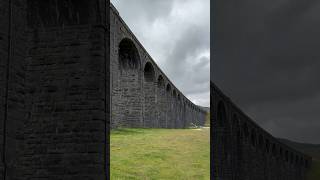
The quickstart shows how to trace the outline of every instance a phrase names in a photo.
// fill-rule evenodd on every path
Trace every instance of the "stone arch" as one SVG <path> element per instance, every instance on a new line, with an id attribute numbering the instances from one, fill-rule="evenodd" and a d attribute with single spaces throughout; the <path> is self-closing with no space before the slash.
<path id="1" fill-rule="evenodd" d="M 242 129 L 243 127 L 243 133 L 245 138 L 248 138 L 249 134 L 248 126 L 246 122 L 244 123 Z"/>
<path id="2" fill-rule="evenodd" d="M 254 148 L 256 145 L 256 133 L 254 129 L 252 129 L 251 132 L 251 144 Z"/>
<path id="3" fill-rule="evenodd" d="M 262 150 L 264 145 L 264 140 L 262 135 L 260 133 L 259 137 L 259 141 L 258 139 L 259 143 L 259 146 Z"/>
<path id="4" fill-rule="evenodd" d="M 238 118 L 236 114 L 233 114 L 232 119 L 232 127 L 234 132 L 236 132 L 238 130 L 239 126 L 239 122 Z"/>
<path id="5" fill-rule="evenodd" d="M 265 146 L 267 154 L 268 153 L 270 152 L 270 143 L 269 139 L 266 139 Z"/>
<path id="6" fill-rule="evenodd" d="M 180 93 L 178 91 L 177 96 L 177 114 L 178 128 L 181 128 L 185 125 L 183 125 L 182 114 L 182 106 Z"/>
<path id="7" fill-rule="evenodd" d="M 188 127 L 186 115 L 187 112 L 185 100 L 182 100 L 182 116 L 181 116 L 183 124 L 183 127 L 186 128 Z"/>
<path id="8" fill-rule="evenodd" d="M 292 152 L 290 154 L 290 163 L 293 164 L 293 160 L 294 156 Z"/>
<path id="9" fill-rule="evenodd" d="M 115 110 L 112 118 L 111 126 L 130 127 L 141 127 L 142 113 L 142 99 L 140 98 L 142 94 L 141 90 L 141 86 L 140 59 L 139 53 L 133 41 L 127 38 L 125 38 L 120 41 L 118 48 L 119 48 L 118 53 L 119 75 L 119 80 L 117 85 L 118 91 L 115 95 L 117 100 L 118 101 L 114 101 L 114 106 Z"/>
<path id="10" fill-rule="evenodd" d="M 166 108 L 167 106 L 166 111 L 166 127 L 168 128 L 172 128 L 172 87 L 170 83 L 169 82 L 166 86 Z"/>
<path id="11" fill-rule="evenodd" d="M 153 65 L 149 62 L 147 62 L 144 67 L 143 73 L 144 75 L 144 81 L 143 85 L 144 93 L 144 127 L 156 127 L 155 120 L 155 75 L 155 71 Z"/>
<path id="12" fill-rule="evenodd" d="M 272 149 L 271 151 L 274 157 L 275 156 L 277 155 L 276 151 L 276 147 L 275 143 L 272 143 Z"/>
<path id="13" fill-rule="evenodd" d="M 173 117 L 173 128 L 177 128 L 178 126 L 178 122 L 177 117 L 178 119 L 178 115 L 177 110 L 178 112 L 177 103 L 177 92 L 175 88 L 174 87 L 172 95 L 173 97 L 172 102 L 173 100 L 173 104 L 172 108 L 173 114 L 172 113 Z"/>
<path id="14" fill-rule="evenodd" d="M 166 88 L 166 92 L 169 93 L 171 93 L 171 85 L 169 84 L 167 84 Z"/>
<path id="15" fill-rule="evenodd" d="M 132 69 L 139 69 L 140 67 L 140 60 L 139 53 L 135 45 L 132 40 L 128 38 L 124 38 L 124 39 L 120 41 L 119 46 L 119 66 L 121 70 Z"/>
<path id="16" fill-rule="evenodd" d="M 159 75 L 157 79 L 157 83 L 158 87 L 164 88 L 165 86 L 165 84 L 164 79 L 162 75 Z"/>
<path id="17" fill-rule="evenodd" d="M 219 127 L 223 127 L 226 126 L 227 120 L 227 116 L 225 107 L 222 101 L 221 100 L 218 104 L 217 117 L 217 124 Z"/>
<path id="18" fill-rule="evenodd" d="M 157 113 L 157 119 L 158 126 L 155 127 L 167 128 L 166 127 L 166 95 L 165 97 L 166 89 L 164 79 L 162 75 L 159 75 L 157 79 L 157 109 L 156 107 Z"/>
<path id="19" fill-rule="evenodd" d="M 155 77 L 155 70 L 152 64 L 153 63 L 147 62 L 144 67 L 144 81 L 146 82 L 150 82 L 154 83 Z M 152 85 L 154 85 L 153 83 Z"/>

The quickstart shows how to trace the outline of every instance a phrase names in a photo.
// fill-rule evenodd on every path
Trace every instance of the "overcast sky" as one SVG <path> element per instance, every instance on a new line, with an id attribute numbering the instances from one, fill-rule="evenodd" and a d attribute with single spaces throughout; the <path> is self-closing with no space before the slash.
<path id="1" fill-rule="evenodd" d="M 117 9 L 124 20 L 151 56 L 163 71 L 181 92 L 196 104 L 203 106 L 209 106 L 210 102 L 209 82 L 210 78 L 210 0 L 110 0 Z"/>
<path id="2" fill-rule="evenodd" d="M 295 0 L 245 0 L 241 1 L 235 0 L 219 1 L 216 5 L 215 13 L 214 36 L 214 49 L 212 74 L 214 81 L 234 102 L 260 125 L 275 136 L 302 142 L 320 143 L 320 18 L 320 1 L 311 0 L 307 1 Z"/>

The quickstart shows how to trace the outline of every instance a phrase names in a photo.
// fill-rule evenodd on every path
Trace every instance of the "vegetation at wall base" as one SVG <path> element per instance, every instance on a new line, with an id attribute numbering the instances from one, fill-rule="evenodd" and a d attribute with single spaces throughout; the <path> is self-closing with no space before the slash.
<path id="1" fill-rule="evenodd" d="M 120 129 L 111 131 L 110 156 L 111 179 L 115 179 L 119 180 L 124 179 L 168 179 L 172 180 L 179 179 L 185 179 L 210 180 L 210 147 L 209 143 L 210 135 L 210 128 L 202 128 L 200 129 Z"/>

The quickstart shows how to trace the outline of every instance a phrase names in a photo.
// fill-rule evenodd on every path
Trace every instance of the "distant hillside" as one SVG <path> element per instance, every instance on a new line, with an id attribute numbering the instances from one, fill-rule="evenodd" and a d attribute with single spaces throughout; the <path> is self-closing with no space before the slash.
<path id="1" fill-rule="evenodd" d="M 320 144 L 314 144 L 300 143 L 292 141 L 285 139 L 280 139 L 279 137 L 279 139 L 282 143 L 286 144 L 291 147 L 304 153 L 310 156 L 315 160 L 320 161 Z"/>

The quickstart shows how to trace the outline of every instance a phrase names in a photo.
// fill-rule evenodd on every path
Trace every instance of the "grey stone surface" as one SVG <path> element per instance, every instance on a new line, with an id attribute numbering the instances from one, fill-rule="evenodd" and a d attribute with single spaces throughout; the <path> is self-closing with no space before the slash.
<path id="1" fill-rule="evenodd" d="M 1 25 L 0 34 L 0 99 L 1 154 L 0 171 L 0 179 L 57 179 L 106 179 L 108 171 L 108 146 L 109 98 L 109 45 L 109 1 L 99 0 L 90 1 L 80 0 L 46 0 L 0 0 Z"/>
<path id="2" fill-rule="evenodd" d="M 243 112 L 211 82 L 211 95 L 210 99 L 211 103 L 211 132 L 212 136 L 211 145 L 211 155 L 212 169 L 211 174 L 214 179 L 221 180 L 304 180 L 306 177 L 306 173 L 312 161 L 311 157 L 304 154 L 283 144 L 259 126 Z"/>
<path id="3" fill-rule="evenodd" d="M 161 128 L 186 128 L 192 123 L 198 125 L 204 125 L 206 112 L 194 104 L 181 93 L 161 70 L 147 52 L 125 23 L 120 16 L 118 11 L 111 5 L 110 16 L 110 49 L 111 71 L 112 111 L 111 128 L 128 127 Z"/>

